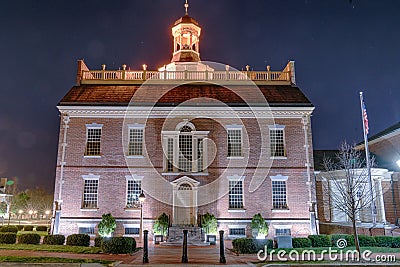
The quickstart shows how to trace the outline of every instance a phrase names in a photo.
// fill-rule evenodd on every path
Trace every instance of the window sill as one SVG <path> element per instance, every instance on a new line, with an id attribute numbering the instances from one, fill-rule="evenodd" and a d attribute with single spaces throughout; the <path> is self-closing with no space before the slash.
<path id="1" fill-rule="evenodd" d="M 81 208 L 80 211 L 88 212 L 93 211 L 98 211 L 98 208 Z"/>
<path id="2" fill-rule="evenodd" d="M 246 209 L 242 208 L 243 209 L 228 209 L 228 212 L 233 212 L 233 213 L 237 212 L 241 213 L 239 212 L 246 212 Z"/>
<path id="3" fill-rule="evenodd" d="M 127 212 L 134 212 L 139 211 L 142 209 L 138 208 L 125 208 L 123 209 Z"/>
<path id="4" fill-rule="evenodd" d="M 227 156 L 227 159 L 244 159 L 244 156 Z"/>
<path id="5" fill-rule="evenodd" d="M 272 213 L 289 213 L 290 211 L 290 209 L 272 209 Z"/>
<path id="6" fill-rule="evenodd" d="M 84 158 L 101 158 L 100 154 L 99 156 L 84 156 Z"/>
<path id="7" fill-rule="evenodd" d="M 276 156 L 274 157 L 270 157 L 270 159 L 287 159 L 287 157 L 285 156 Z"/>
<path id="8" fill-rule="evenodd" d="M 144 156 L 142 155 L 126 155 L 126 158 L 144 158 Z"/>
<path id="9" fill-rule="evenodd" d="M 245 235 L 228 235 L 228 239 L 245 238 L 247 236 Z"/>
<path id="10" fill-rule="evenodd" d="M 139 237 L 139 234 L 124 234 L 123 237 Z"/>
<path id="11" fill-rule="evenodd" d="M 210 174 L 207 172 L 181 172 L 183 173 L 177 172 L 164 172 L 160 174 L 166 176 L 171 175 L 175 176 L 180 175 L 186 175 L 199 176 L 203 176 L 203 175 L 205 176 Z"/>

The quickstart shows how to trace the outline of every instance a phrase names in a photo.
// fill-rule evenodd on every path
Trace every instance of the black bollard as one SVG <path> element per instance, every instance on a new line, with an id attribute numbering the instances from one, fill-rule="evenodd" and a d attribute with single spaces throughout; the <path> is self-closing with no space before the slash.
<path id="1" fill-rule="evenodd" d="M 184 233 L 183 240 L 183 250 L 182 259 L 182 263 L 188 263 L 187 248 L 188 231 L 189 230 L 183 230 L 183 235 Z"/>
<path id="2" fill-rule="evenodd" d="M 149 263 L 148 254 L 148 230 L 144 230 L 143 233 L 144 233 L 143 244 L 143 263 Z"/>
<path id="3" fill-rule="evenodd" d="M 224 231 L 222 230 L 219 231 L 220 239 L 220 258 L 219 262 L 222 263 L 226 263 L 225 253 L 224 244 Z"/>

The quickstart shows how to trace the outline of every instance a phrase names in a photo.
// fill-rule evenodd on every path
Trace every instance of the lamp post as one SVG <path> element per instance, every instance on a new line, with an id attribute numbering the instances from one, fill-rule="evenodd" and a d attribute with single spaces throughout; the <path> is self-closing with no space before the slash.
<path id="1" fill-rule="evenodd" d="M 18 212 L 19 224 L 20 226 L 21 222 L 19 221 L 21 221 L 21 217 L 23 212 L 24 211 L 20 209 Z"/>
<path id="2" fill-rule="evenodd" d="M 139 231 L 140 229 L 139 236 L 141 242 L 142 240 L 143 223 L 143 204 L 146 198 L 143 192 L 143 189 L 140 195 L 139 194 L 140 210 L 141 211 L 140 218 L 140 227 Z"/>

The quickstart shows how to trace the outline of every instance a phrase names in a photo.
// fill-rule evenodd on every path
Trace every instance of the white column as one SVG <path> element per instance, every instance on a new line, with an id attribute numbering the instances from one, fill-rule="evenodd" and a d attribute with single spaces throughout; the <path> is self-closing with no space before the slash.
<path id="1" fill-rule="evenodd" d="M 383 195 L 382 188 L 382 183 L 381 185 L 382 179 L 380 176 L 377 180 L 378 180 L 378 190 L 377 194 L 379 194 L 379 200 L 381 212 L 381 221 L 385 224 L 386 224 L 386 220 L 385 207 Z"/>

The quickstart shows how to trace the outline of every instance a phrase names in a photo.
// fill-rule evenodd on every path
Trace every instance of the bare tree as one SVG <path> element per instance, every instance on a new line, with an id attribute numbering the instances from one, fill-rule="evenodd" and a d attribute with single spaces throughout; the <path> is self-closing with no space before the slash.
<path id="1" fill-rule="evenodd" d="M 324 175 L 327 182 L 323 182 L 323 191 L 329 198 L 330 210 L 335 209 L 345 214 L 352 223 L 354 238 L 356 249 L 360 256 L 360 249 L 357 231 L 356 221 L 360 220 L 360 216 L 367 210 L 371 212 L 371 204 L 375 203 L 376 194 L 370 184 L 369 171 L 366 166 L 366 161 L 362 151 L 355 150 L 355 147 L 343 142 L 335 158 L 324 158 L 323 165 L 326 172 Z M 373 167 L 374 160 L 373 157 L 370 161 Z"/>

